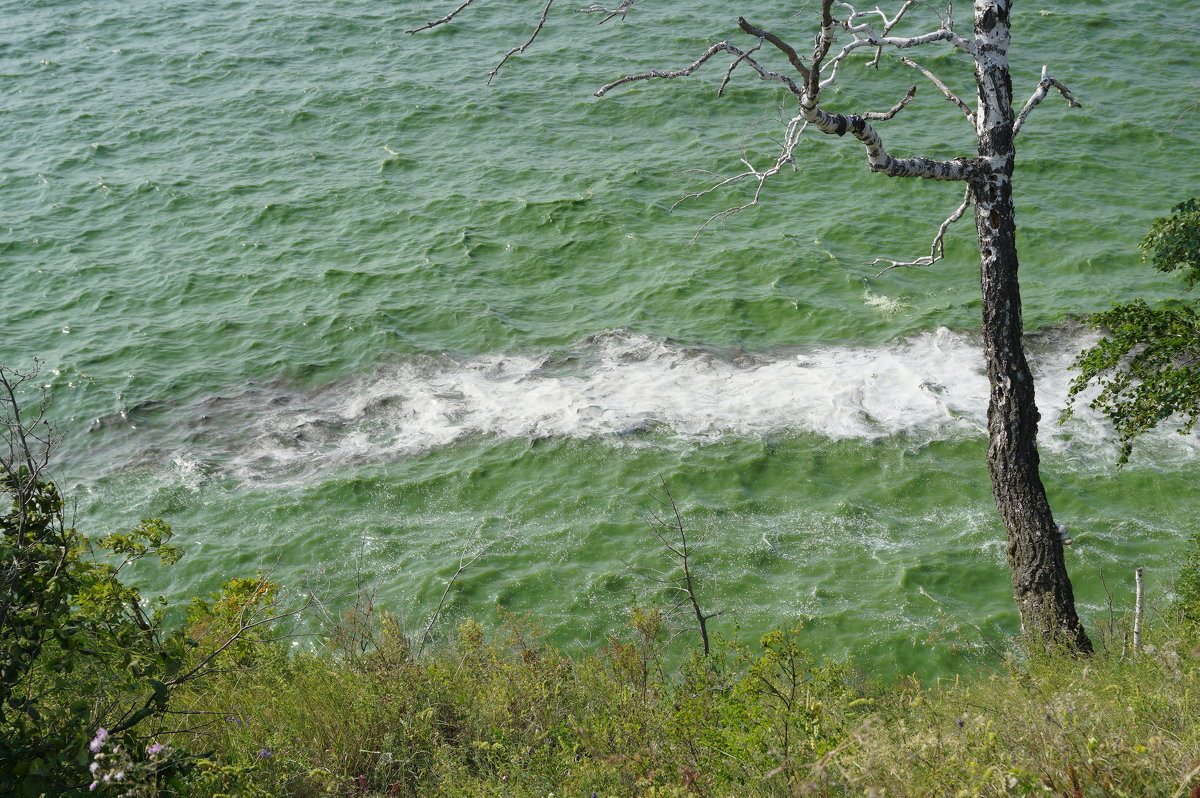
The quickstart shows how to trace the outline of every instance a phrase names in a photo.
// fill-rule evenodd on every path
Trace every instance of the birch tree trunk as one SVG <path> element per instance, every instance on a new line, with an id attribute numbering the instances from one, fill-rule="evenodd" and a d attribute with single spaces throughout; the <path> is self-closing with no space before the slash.
<path id="1" fill-rule="evenodd" d="M 1086 653 L 1093 649 L 1076 613 L 1072 587 L 1064 565 L 1063 548 L 1039 473 L 1039 456 L 1036 446 L 1038 416 L 1032 376 L 1023 350 L 1021 301 L 1019 289 L 1012 178 L 1015 157 L 1011 82 L 1007 62 L 1011 0 L 975 0 L 976 79 L 978 88 L 977 129 L 981 171 L 969 183 L 974 201 L 980 253 L 984 349 L 990 386 L 988 464 L 995 502 L 1007 530 L 1007 552 L 1015 598 L 1024 632 Z"/>

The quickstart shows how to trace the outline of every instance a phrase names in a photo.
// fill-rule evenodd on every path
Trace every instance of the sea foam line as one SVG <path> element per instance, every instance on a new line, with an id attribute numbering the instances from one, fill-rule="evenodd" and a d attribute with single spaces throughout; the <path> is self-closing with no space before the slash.
<path id="1" fill-rule="evenodd" d="M 705 439 L 801 431 L 833 439 L 875 440 L 900 434 L 923 440 L 985 434 L 988 388 L 981 348 L 971 336 L 943 328 L 878 347 L 826 346 L 795 352 L 764 354 L 714 352 L 624 331 L 594 334 L 564 356 L 495 355 L 425 358 L 392 364 L 372 376 L 345 381 L 254 413 L 249 445 L 232 455 L 237 469 L 255 470 L 267 463 L 305 468 L 380 457 L 412 456 L 469 438 L 619 437 L 650 429 L 666 430 L 677 436 Z M 1085 407 L 1068 427 L 1055 426 L 1072 374 L 1066 368 L 1088 340 L 1073 332 L 1041 346 L 1034 360 L 1042 418 L 1041 446 L 1047 451 L 1090 450 L 1108 460 L 1114 451 L 1111 430 Z M 1192 435 L 1182 443 L 1195 457 L 1197 440 Z"/>

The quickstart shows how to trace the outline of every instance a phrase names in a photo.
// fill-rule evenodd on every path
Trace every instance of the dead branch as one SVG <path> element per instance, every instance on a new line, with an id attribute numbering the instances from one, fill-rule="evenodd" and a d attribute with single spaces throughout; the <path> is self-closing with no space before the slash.
<path id="1" fill-rule="evenodd" d="M 909 90 L 904 97 L 887 112 L 867 112 L 863 114 L 863 119 L 874 121 L 888 121 L 895 117 L 914 97 L 918 87 L 914 85 Z"/>
<path id="2" fill-rule="evenodd" d="M 544 27 L 548 14 L 555 0 L 547 0 L 542 12 L 540 19 L 531 35 L 524 43 L 509 50 L 500 61 L 488 74 L 488 85 L 508 60 L 515 54 L 524 52 L 526 48 L 532 44 Z"/>
<path id="3" fill-rule="evenodd" d="M 635 568 L 631 568 L 635 573 L 680 594 L 671 610 L 684 610 L 694 618 L 695 628 L 700 634 L 704 656 L 710 654 L 710 641 L 707 626 L 708 621 L 719 616 L 722 612 L 706 613 L 700 607 L 696 583 L 690 562 L 696 546 L 689 541 L 686 527 L 683 522 L 681 512 L 665 480 L 659 477 L 664 499 L 651 495 L 653 499 L 669 512 L 669 516 L 665 518 L 652 511 L 648 513 L 650 528 L 670 558 L 677 562 L 678 576 L 668 576 L 662 571 L 648 569 L 661 576 L 651 579 Z"/>
<path id="4" fill-rule="evenodd" d="M 467 570 L 500 540 L 493 540 L 473 553 L 468 560 L 467 556 L 468 552 L 465 547 L 460 553 L 458 566 L 451 579 L 447 582 L 435 609 L 429 618 L 422 633 L 416 656 L 420 657 L 431 636 L 431 632 L 439 618 L 450 591 L 461 575 Z"/>
<path id="5" fill-rule="evenodd" d="M 891 20 L 888 20 L 886 16 L 882 10 L 875 8 L 873 13 L 878 13 L 883 20 L 882 34 L 885 36 L 889 35 L 894 26 L 900 21 L 903 16 L 912 6 L 916 4 L 916 0 L 906 0 L 902 6 Z M 877 68 L 883 51 L 883 47 L 877 47 L 875 56 L 866 66 Z"/>
<path id="6" fill-rule="evenodd" d="M 804 96 L 802 90 L 788 77 L 766 69 L 754 59 L 750 57 L 750 53 L 730 44 L 725 40 L 712 46 L 694 62 L 688 66 L 678 70 L 669 71 L 663 70 L 655 70 L 623 77 L 603 86 L 593 94 L 600 98 L 616 87 L 635 81 L 654 79 L 671 79 L 689 76 L 719 52 L 727 52 L 739 57 L 738 62 L 747 63 L 765 80 L 774 80 L 784 83 L 797 98 Z"/>
<path id="7" fill-rule="evenodd" d="M 1041 78 L 1035 91 L 1017 117 L 1013 126 L 1013 136 L 1016 137 L 1031 111 L 1045 99 L 1051 87 L 1056 88 L 1067 102 L 1069 107 L 1082 107 L 1080 102 L 1075 99 L 1067 87 L 1056 79 L 1048 76 L 1048 67 L 1044 65 L 1042 69 Z"/>
<path id="8" fill-rule="evenodd" d="M 969 187 L 965 190 L 962 202 L 940 226 L 933 240 L 929 256 L 923 256 L 913 261 L 903 262 L 880 258 L 873 261 L 871 265 L 885 263 L 890 264 L 874 276 L 878 277 L 893 269 L 920 266 L 929 266 L 944 258 L 944 239 L 946 232 L 950 226 L 961 218 L 971 203 L 971 191 Z"/>
<path id="9" fill-rule="evenodd" d="M 728 68 L 720 85 L 717 92 L 717 96 L 721 97 L 732 76 L 734 71 L 744 60 L 748 58 L 755 52 L 761 48 L 763 40 L 761 39 L 756 44 L 732 62 Z"/>
<path id="10" fill-rule="evenodd" d="M 746 171 L 721 180 L 707 189 L 686 195 L 672 205 L 672 210 L 683 201 L 699 198 L 719 190 L 733 183 L 753 177 L 757 182 L 752 199 L 744 204 L 726 209 L 711 216 L 704 222 L 692 237 L 693 242 L 706 227 L 714 221 L 726 219 L 743 210 L 755 206 L 759 203 L 766 181 L 783 170 L 786 166 L 795 164 L 794 151 L 807 125 L 800 116 L 789 121 L 781 151 L 773 164 L 764 170 L 757 169 L 745 158 L 740 159 L 742 164 L 748 167 Z"/>
<path id="11" fill-rule="evenodd" d="M 409 34 L 414 34 L 449 22 L 456 16 L 474 2 L 474 0 L 466 0 L 462 4 L 443 17 L 416 28 L 404 31 Z"/>
<path id="12" fill-rule="evenodd" d="M 623 0 L 615 9 L 611 9 L 598 5 L 593 5 L 587 8 L 575 9 L 575 13 L 592 14 L 599 13 L 606 14 L 597 24 L 602 24 L 619 15 L 624 20 L 626 13 L 636 0 Z"/>
<path id="13" fill-rule="evenodd" d="M 779 37 L 750 23 L 743 17 L 739 17 L 738 22 L 741 29 L 748 34 L 767 41 L 784 53 L 794 68 L 801 74 L 805 81 L 809 79 L 810 71 L 793 48 Z"/>
<path id="14" fill-rule="evenodd" d="M 967 119 L 974 125 L 975 119 L 974 113 L 969 106 L 950 90 L 948 86 L 938 78 L 935 74 L 906 57 L 901 57 L 901 62 L 910 67 L 919 71 L 934 83 L 949 101 L 953 103 L 963 111 Z"/>

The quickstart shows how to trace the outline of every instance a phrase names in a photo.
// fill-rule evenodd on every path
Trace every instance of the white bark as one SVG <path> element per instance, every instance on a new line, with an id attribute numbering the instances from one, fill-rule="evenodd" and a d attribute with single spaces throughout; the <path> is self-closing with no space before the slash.
<path id="1" fill-rule="evenodd" d="M 1139 651 L 1141 647 L 1141 633 L 1143 612 L 1144 592 L 1143 568 L 1140 567 L 1135 569 L 1135 611 L 1133 633 L 1133 648 L 1135 652 Z"/>
<path id="2" fill-rule="evenodd" d="M 1056 79 L 1048 76 L 1048 67 L 1043 65 L 1040 81 L 1035 91 L 1023 108 L 1013 125 L 1013 136 L 1016 137 L 1032 110 L 1045 99 L 1051 87 L 1056 88 L 1067 102 L 1069 107 L 1075 108 L 1082 106 L 1074 97 L 1067 87 Z"/>

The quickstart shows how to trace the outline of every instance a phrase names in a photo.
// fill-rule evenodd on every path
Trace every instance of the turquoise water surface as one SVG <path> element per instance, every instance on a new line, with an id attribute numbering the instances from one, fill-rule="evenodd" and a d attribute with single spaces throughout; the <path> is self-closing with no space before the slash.
<path id="1" fill-rule="evenodd" d="M 318 571 L 339 590 L 368 577 L 383 605 L 421 626 L 464 552 L 497 541 L 455 587 L 447 621 L 503 607 L 536 615 L 557 643 L 582 647 L 622 626 L 631 600 L 652 600 L 625 562 L 658 563 L 645 517 L 664 478 L 702 544 L 695 561 L 721 631 L 757 632 L 802 617 L 814 651 L 854 655 L 881 670 L 959 668 L 957 654 L 926 639 L 956 627 L 967 644 L 1017 631 L 1002 544 L 984 464 L 986 385 L 976 331 L 981 304 L 970 220 L 952 229 L 943 263 L 876 276 L 875 257 L 917 257 L 959 198 L 959 186 L 871 176 L 856 142 L 813 135 L 797 149 L 797 167 L 767 185 L 761 205 L 700 229 L 712 214 L 749 200 L 751 185 L 671 205 L 722 176 L 773 161 L 787 97 L 744 72 L 716 99 L 723 64 L 678 81 L 633 84 L 598 100 L 590 92 L 621 74 L 687 65 L 712 42 L 741 36 L 726 3 L 637 6 L 623 25 L 555 9 L 541 38 L 486 85 L 486 71 L 530 33 L 543 4 L 479 4 L 452 24 L 411 37 L 403 32 L 450 9 L 429 3 L 14 1 L 0 27 L 0 250 L 3 363 L 23 368 L 39 358 L 63 440 L 57 468 L 78 503 L 79 527 L 99 535 L 156 515 L 172 523 L 188 556 L 178 567 L 136 572 L 149 591 L 180 600 L 264 567 L 291 585 Z M 1085 616 L 1104 613 L 1105 584 L 1125 606 L 1134 567 L 1145 566 L 1154 600 L 1166 601 L 1183 541 L 1196 530 L 1200 438 L 1155 432 L 1119 472 L 1111 432 L 1090 413 L 1057 427 L 1073 355 L 1093 339 L 1070 317 L 1125 298 L 1177 296 L 1179 285 L 1139 263 L 1136 246 L 1150 224 L 1200 185 L 1200 57 L 1184 2 L 1018 4 L 1012 53 L 1015 94 L 1024 100 L 1046 63 L 1084 104 L 1080 110 L 1050 96 L 1021 131 L 1016 182 L 1026 324 L 1039 381 L 1044 476 L 1056 514 L 1077 532 L 1067 560 Z M 971 131 L 959 113 L 915 72 L 886 59 L 877 71 L 850 64 L 827 104 L 836 111 L 886 110 L 916 81 L 918 98 L 881 131 L 896 154 L 971 155 Z M 971 96 L 970 65 L 936 45 L 918 56 L 964 96 Z M 778 27 L 805 42 L 812 10 Z M 761 24 L 787 16 L 764 7 Z"/>

